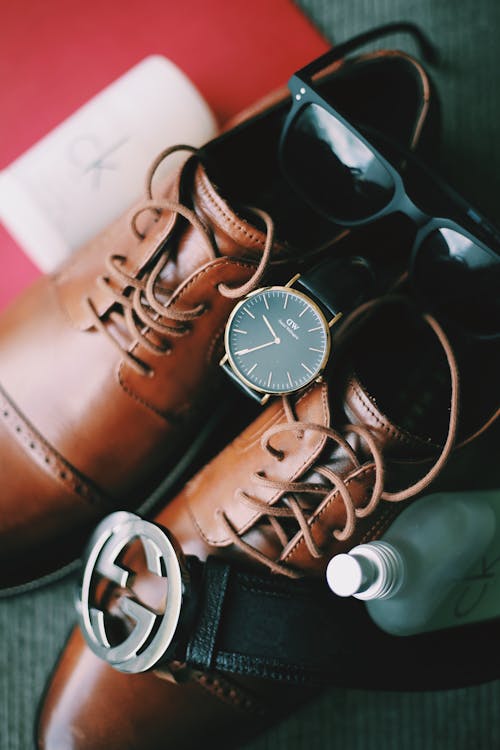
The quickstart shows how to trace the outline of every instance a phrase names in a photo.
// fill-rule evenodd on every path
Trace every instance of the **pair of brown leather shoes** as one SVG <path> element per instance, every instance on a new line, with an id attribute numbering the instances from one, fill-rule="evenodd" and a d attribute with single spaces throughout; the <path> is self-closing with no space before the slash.
<path id="1" fill-rule="evenodd" d="M 157 185 L 154 176 L 162 154 L 149 172 L 144 200 L 51 275 L 40 279 L 0 317 L 0 466 L 4 484 L 0 522 L 1 587 L 13 586 L 39 576 L 74 558 L 97 518 L 116 508 L 136 508 L 163 495 L 179 473 L 179 464 L 189 463 L 228 389 L 219 367 L 224 326 L 235 301 L 263 281 L 285 282 L 319 251 L 334 252 L 334 242 L 346 233 L 321 220 L 295 194 L 282 177 L 277 162 L 277 143 L 288 104 L 287 95 L 280 92 L 265 108 L 257 107 L 236 126 L 207 146 L 202 155 L 191 155 L 167 185 Z M 324 91 L 357 120 L 393 136 L 407 145 L 416 146 L 427 132 L 431 103 L 429 82 L 421 67 L 404 55 L 375 53 L 345 62 L 324 80 Z M 403 268 L 404 250 L 397 248 L 398 262 Z M 395 89 L 399 90 L 396 113 L 393 108 Z"/>
<path id="2" fill-rule="evenodd" d="M 454 349 L 433 319 L 423 319 L 400 298 L 387 298 L 346 327 L 342 353 L 327 383 L 316 383 L 293 402 L 275 400 L 172 499 L 166 488 L 183 456 L 197 448 L 204 425 L 230 389 L 218 367 L 224 324 L 237 298 L 264 281 L 283 281 L 317 252 L 337 252 L 340 232 L 314 215 L 284 183 L 276 162 L 276 145 L 288 100 L 282 98 L 253 112 L 205 149 L 202 160 L 192 155 L 169 185 L 156 187 L 150 174 L 144 203 L 85 248 L 52 277 L 41 280 L 0 319 L 1 460 L 4 483 L 1 520 L 1 553 L 8 562 L 7 587 L 52 570 L 72 557 L 95 520 L 114 508 L 135 507 L 163 495 L 157 520 L 174 534 L 186 554 L 252 561 L 283 575 L 321 576 L 332 554 L 381 535 L 406 501 L 437 480 L 447 487 L 485 484 L 499 477 L 488 477 L 483 445 L 493 441 L 496 397 L 477 385 L 477 372 L 491 353 L 485 349 Z M 156 674 L 122 675 L 97 659 L 74 631 L 45 699 L 38 729 L 39 747 L 48 750 L 194 748 L 208 739 L 230 748 L 306 700 L 310 691 L 217 673 L 195 672 L 183 684 L 160 680 Z M 382 130 L 415 149 L 430 127 L 431 87 L 423 67 L 405 55 L 393 52 L 366 55 L 338 65 L 323 83 L 325 93 L 356 120 Z M 405 243 L 375 228 L 342 239 L 343 251 L 368 254 L 376 261 L 404 270 Z M 331 680 L 346 684 L 357 679 L 353 665 L 340 663 Z M 462 370 L 462 394 L 458 391 L 457 370 Z M 226 417 L 225 435 L 235 430 Z"/>

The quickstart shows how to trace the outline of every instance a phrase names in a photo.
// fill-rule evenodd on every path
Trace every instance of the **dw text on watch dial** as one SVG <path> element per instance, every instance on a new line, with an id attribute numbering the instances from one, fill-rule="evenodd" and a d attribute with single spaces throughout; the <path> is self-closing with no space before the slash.
<path id="1" fill-rule="evenodd" d="M 259 391 L 271 393 L 288 393 L 300 389 L 318 377 L 325 365 L 329 352 L 330 336 L 327 322 L 319 309 L 308 297 L 297 291 L 283 287 L 270 288 L 256 291 L 236 306 L 228 323 L 226 331 L 226 350 L 233 370 L 251 387 Z"/>

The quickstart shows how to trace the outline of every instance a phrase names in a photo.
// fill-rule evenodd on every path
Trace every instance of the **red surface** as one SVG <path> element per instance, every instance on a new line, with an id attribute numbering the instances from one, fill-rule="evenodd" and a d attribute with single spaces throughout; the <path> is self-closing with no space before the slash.
<path id="1" fill-rule="evenodd" d="M 271 90 L 285 84 L 292 71 L 327 49 L 326 42 L 290 0 L 128 0 L 124 2 L 95 0 L 15 0 L 0 0 L 0 105 L 0 168 L 4 167 L 100 90 L 148 54 L 161 53 L 175 62 L 195 83 L 221 122 Z M 40 273 L 0 225 L 0 255 L 2 263 L 0 278 L 0 308 Z"/>

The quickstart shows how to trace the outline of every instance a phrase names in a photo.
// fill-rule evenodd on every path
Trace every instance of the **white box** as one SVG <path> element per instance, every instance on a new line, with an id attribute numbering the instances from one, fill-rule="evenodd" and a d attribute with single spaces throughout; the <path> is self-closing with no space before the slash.
<path id="1" fill-rule="evenodd" d="M 146 58 L 97 95 L 0 173 L 0 219 L 24 250 L 43 271 L 50 272 L 74 250 L 96 235 L 142 195 L 146 170 L 156 154 L 166 147 L 179 143 L 200 146 L 217 133 L 216 121 L 207 104 L 192 83 L 172 62 L 161 56 L 155 55 Z M 167 160 L 166 168 L 172 169 L 179 160 L 174 156 Z"/>

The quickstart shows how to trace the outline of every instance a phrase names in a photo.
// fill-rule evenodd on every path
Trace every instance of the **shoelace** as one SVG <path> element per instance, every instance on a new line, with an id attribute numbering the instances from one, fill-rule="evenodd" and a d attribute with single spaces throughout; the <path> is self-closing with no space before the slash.
<path id="1" fill-rule="evenodd" d="M 151 367 L 131 353 L 137 343 L 156 355 L 168 355 L 172 349 L 171 337 L 183 336 L 189 332 L 191 322 L 202 315 L 208 307 L 203 302 L 190 309 L 182 309 L 172 303 L 177 289 L 167 289 L 161 282 L 161 273 L 171 258 L 172 247 L 168 240 L 172 231 L 172 227 L 162 241 L 165 247 L 160 253 L 151 270 L 137 275 L 131 275 L 125 271 L 126 257 L 111 253 L 106 260 L 107 275 L 98 278 L 99 285 L 104 287 L 122 309 L 122 314 L 131 340 L 126 345 L 115 337 L 100 315 L 91 298 L 87 297 L 85 301 L 96 328 L 103 333 L 126 361 L 140 374 L 152 376 L 154 372 Z M 131 229 L 141 243 L 147 236 L 138 229 L 137 221 L 144 212 L 154 212 L 156 222 L 165 211 L 182 216 L 198 233 L 208 249 L 211 258 L 217 258 L 217 246 L 210 230 L 192 209 L 177 201 L 155 198 L 153 194 L 153 180 L 159 165 L 174 152 L 187 151 L 196 156 L 199 152 L 190 146 L 178 145 L 166 149 L 158 155 L 148 171 L 146 179 L 146 196 L 144 202 L 131 217 Z M 261 219 L 266 226 L 266 239 L 261 258 L 249 280 L 239 287 L 230 287 L 223 283 L 218 284 L 218 290 L 222 296 L 232 299 L 240 298 L 256 288 L 265 274 L 270 259 L 274 241 L 274 224 L 268 213 L 255 207 L 245 208 Z M 151 336 L 151 331 L 156 335 L 158 343 Z"/>
<path id="2" fill-rule="evenodd" d="M 309 469 L 319 474 L 326 480 L 326 484 L 310 482 L 275 480 L 260 472 L 255 473 L 252 478 L 257 486 L 276 489 L 280 494 L 275 504 L 271 505 L 239 488 L 236 492 L 236 498 L 260 514 L 255 525 L 268 521 L 284 550 L 291 539 L 278 519 L 294 519 L 303 536 L 307 548 L 312 557 L 321 558 L 324 554 L 313 538 L 310 520 L 318 503 L 318 498 L 325 503 L 337 493 L 344 504 L 346 515 L 345 527 L 333 531 L 333 536 L 340 541 L 348 540 L 355 531 L 357 519 L 367 517 L 375 511 L 381 500 L 394 503 L 409 499 L 424 490 L 441 472 L 455 445 L 458 422 L 459 398 L 459 378 L 457 362 L 451 345 L 442 327 L 431 315 L 423 314 L 423 318 L 435 334 L 444 351 L 450 372 L 451 390 L 449 423 L 447 437 L 439 455 L 432 466 L 423 477 L 405 489 L 395 492 L 385 491 L 385 467 L 383 454 L 370 430 L 362 425 L 347 424 L 338 431 L 327 426 L 298 421 L 288 398 L 283 397 L 283 405 L 286 417 L 286 422 L 271 426 L 261 437 L 261 447 L 278 461 L 284 460 L 285 454 L 271 444 L 272 438 L 282 432 L 293 430 L 299 437 L 306 431 L 312 431 L 322 434 L 342 448 L 352 465 L 352 469 L 342 477 L 326 465 L 318 464 Z M 217 515 L 222 520 L 228 536 L 234 544 L 251 558 L 267 566 L 271 571 L 290 577 L 301 577 L 300 573 L 283 563 L 269 557 L 242 539 L 223 510 L 217 509 Z M 369 499 L 364 506 L 356 508 L 349 490 L 348 482 L 372 468 L 375 476 Z M 387 297 L 366 302 L 345 319 L 337 339 L 338 343 L 361 322 L 365 314 L 394 299 Z M 363 441 L 373 460 L 361 463 L 346 437 L 354 433 Z"/>

